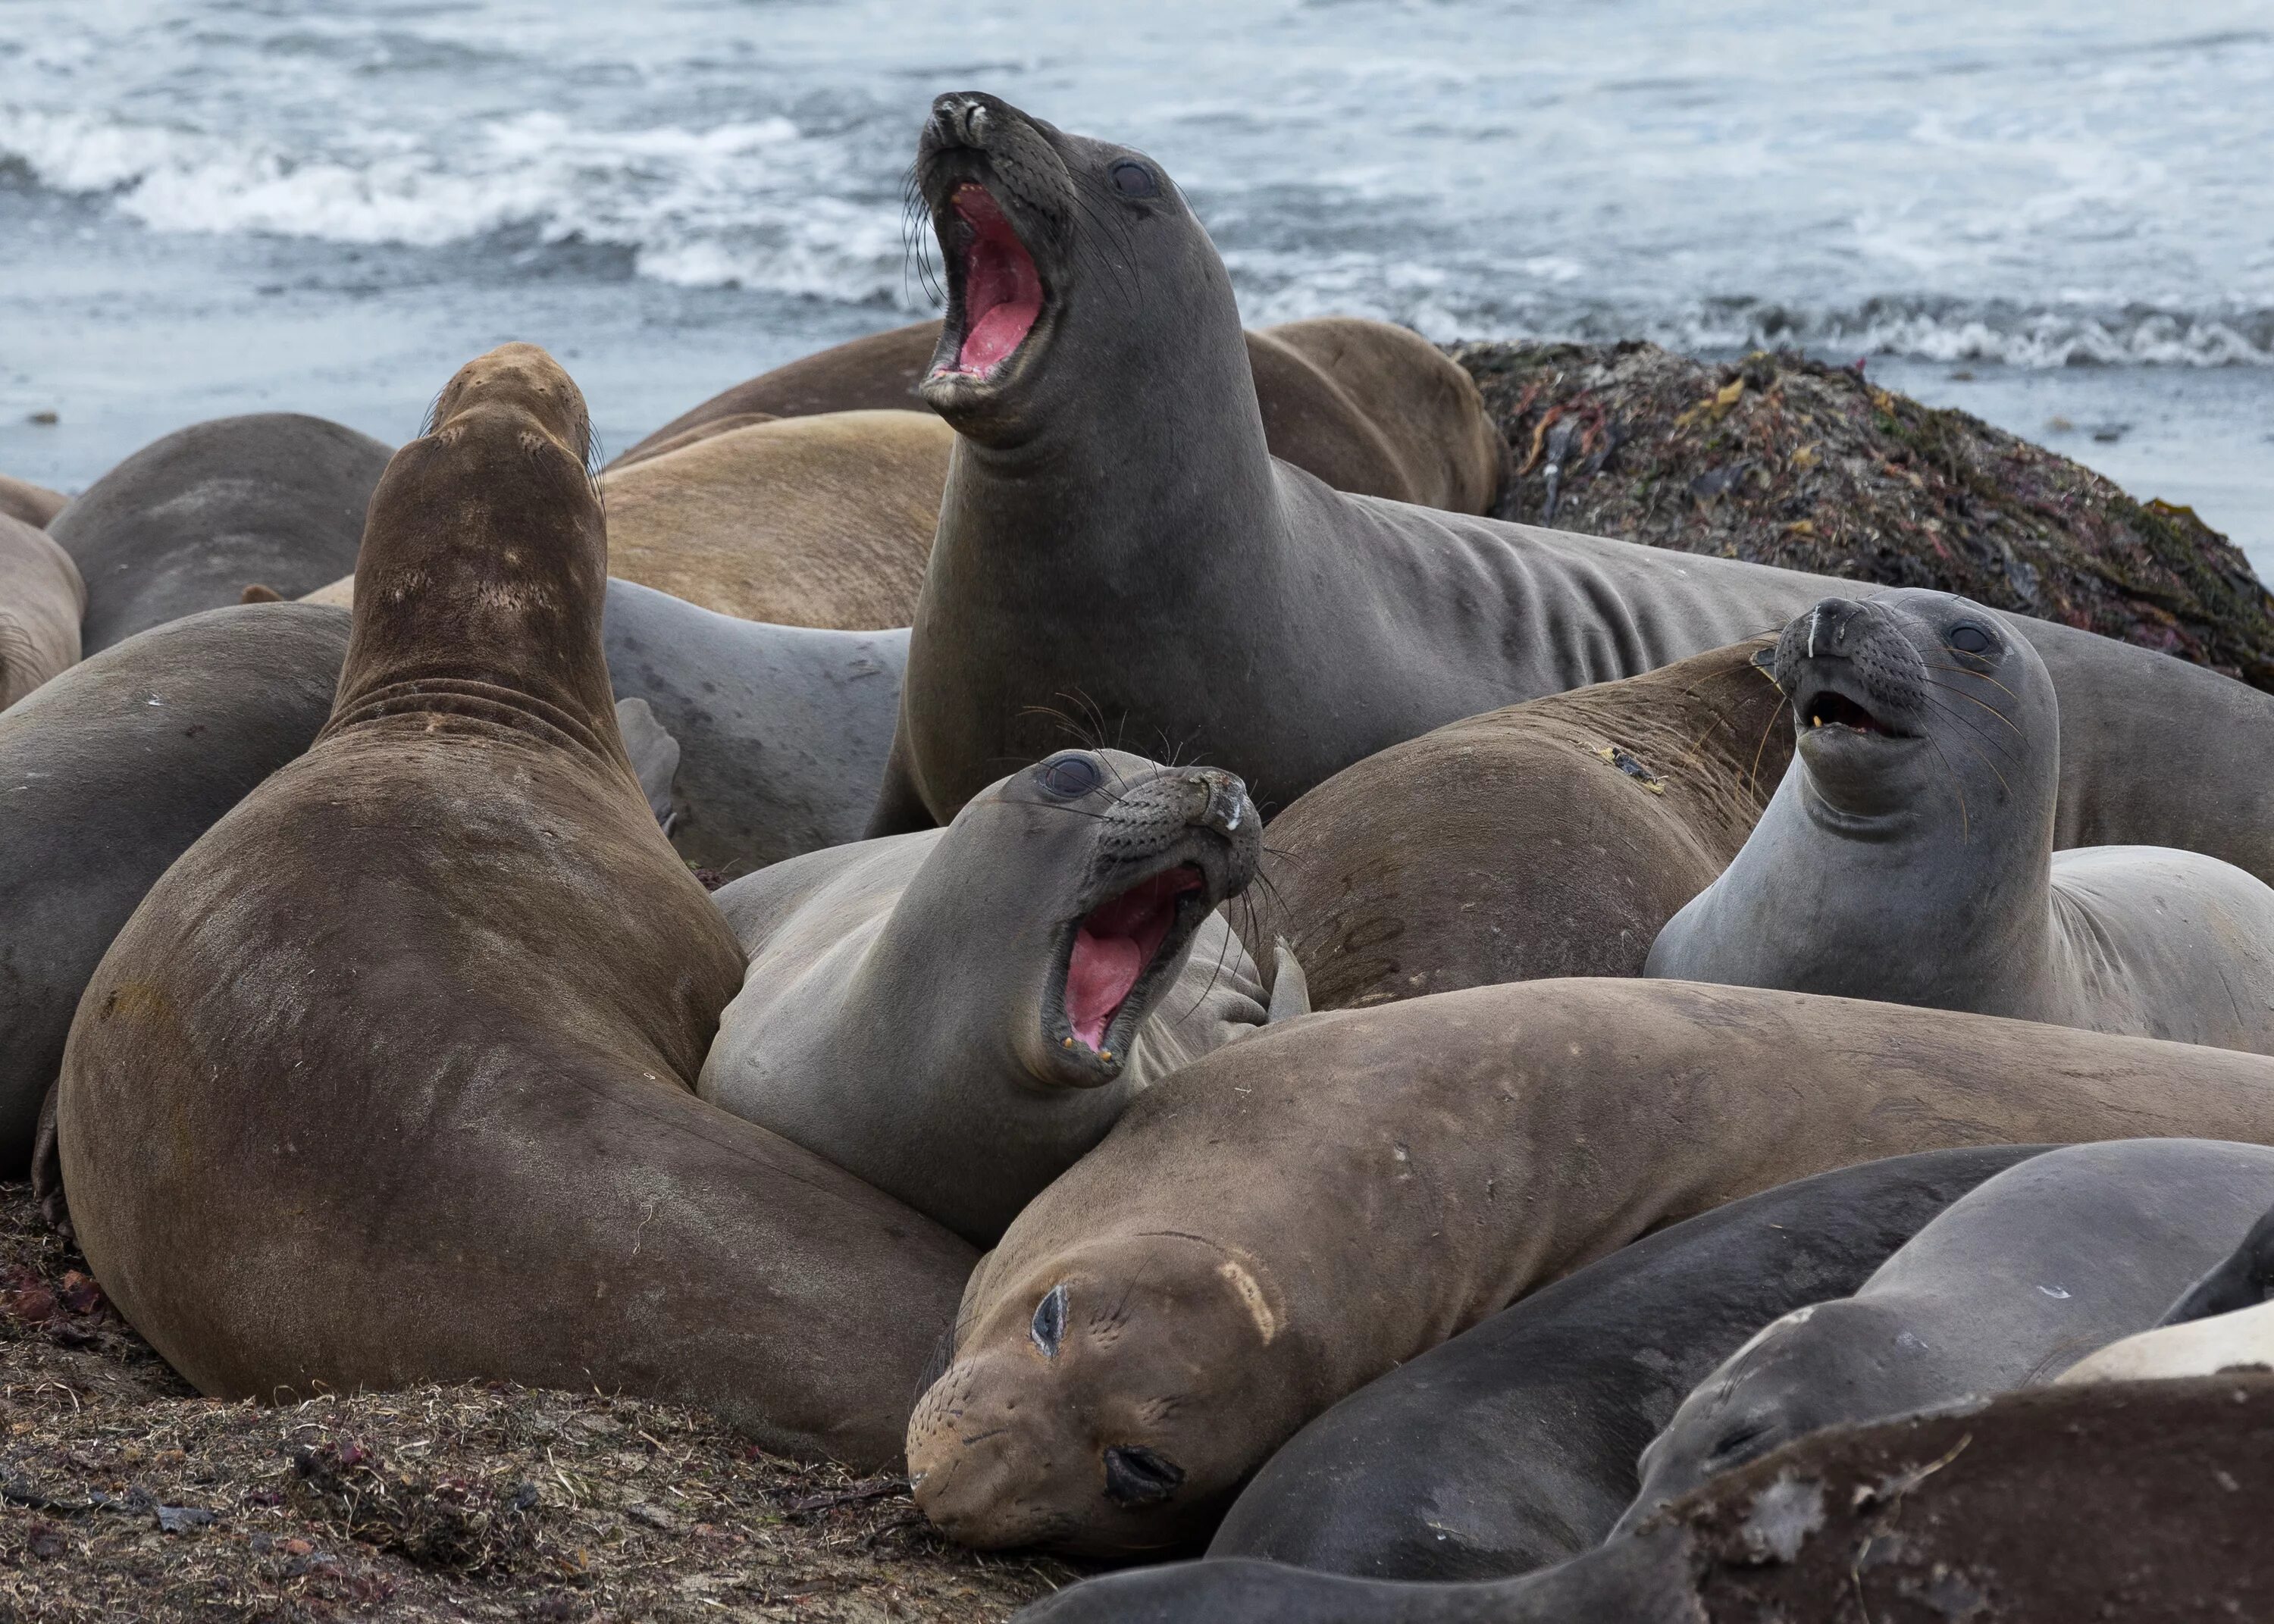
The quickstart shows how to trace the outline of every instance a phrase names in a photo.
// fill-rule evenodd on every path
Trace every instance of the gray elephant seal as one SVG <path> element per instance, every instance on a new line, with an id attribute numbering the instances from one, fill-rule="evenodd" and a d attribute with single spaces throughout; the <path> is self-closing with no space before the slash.
<path id="1" fill-rule="evenodd" d="M 738 882 L 715 895 L 750 961 L 742 989 L 725 1013 L 698 1083 L 702 1096 L 823 1155 L 979 1244 L 990 1244 L 1032 1196 L 1103 1136 L 1133 1095 L 1179 1066 L 1265 1023 L 1267 997 L 1253 964 L 1217 909 L 1244 891 L 1256 868 L 1261 823 L 1237 778 L 1206 767 L 1166 767 L 1118 752 L 1066 750 L 1002 780 L 967 805 L 951 827 L 813 853 Z"/>
<path id="2" fill-rule="evenodd" d="M 70 669 L 0 716 L 0 1169 L 20 1177 L 43 1096 L 56 1078 L 74 1010 L 100 959 L 150 887 L 195 840 L 272 772 L 305 751 L 329 714 L 350 623 L 343 611 L 270 604 L 207 612 L 141 634 Z"/>
<path id="3" fill-rule="evenodd" d="M 1797 742 L 1792 763 L 1758 824 L 1723 874 L 1665 925 L 1645 961 L 1645 974 L 1871 998 L 2274 1053 L 2274 888 L 2234 866 L 2195 853 L 2141 846 L 2054 852 L 2063 726 L 2052 682 L 2036 649 L 1983 606 L 1939 592 L 1904 590 L 1860 602 L 1830 598 L 1787 626 L 1776 647 L 1773 674 L 1792 707 Z"/>
<path id="4" fill-rule="evenodd" d="M 1656 1231 L 1604 1257 L 1367 1385 L 1312 1422 L 1278 1450 L 1235 1500 L 1208 1548 L 1211 1558 L 1254 1557 L 1373 1578 L 1442 1580 L 1510 1576 L 1548 1566 L 1600 1543 L 1637 1493 L 1636 1458 L 1692 1389 L 1769 1320 L 1805 1304 L 1852 1292 L 1924 1225 L 1979 1184 L 2046 1147 L 2000 1146 L 1923 1153 L 1862 1163 L 1781 1185 Z"/>
<path id="5" fill-rule="evenodd" d="M 57 491 L 0 474 L 0 515 L 11 517 L 38 528 L 44 528 L 67 506 L 70 499 Z"/>
<path id="6" fill-rule="evenodd" d="M 1640 1490 L 1613 1538 L 1718 1475 L 1829 1425 L 1861 1423 L 2044 1381 L 2095 1349 L 2156 1323 L 2179 1289 L 2227 1252 L 2234 1234 L 2274 1200 L 2274 1148 L 2183 1139 L 2117 1141 L 2052 1150 L 1986 1182 L 1927 1225 L 1851 1296 L 1800 1308 L 1765 1327 L 1695 1390 L 1640 1457 Z"/>
<path id="7" fill-rule="evenodd" d="M 695 1097 L 691 1084 L 743 966 L 731 932 L 659 829 L 619 740 L 601 636 L 606 553 L 582 397 L 543 350 L 514 344 L 462 368 L 436 402 L 433 431 L 398 452 L 370 506 L 351 641 L 330 720 L 311 749 L 260 786 L 169 869 L 110 948 L 81 1003 L 64 1064 L 57 1121 L 64 1183 L 94 1273 L 132 1323 L 202 1391 L 245 1397 L 479 1378 L 625 1390 L 704 1406 L 776 1449 L 828 1454 L 874 1469 L 895 1460 L 907 1405 L 974 1256 L 962 1242 L 816 1156 Z"/>
<path id="8" fill-rule="evenodd" d="M 176 432 L 139 450 L 96 481 L 53 522 L 49 530 L 72 554 L 85 578 L 89 603 L 82 633 L 87 652 L 94 653 L 140 630 L 192 613 L 237 603 L 247 583 L 263 583 L 287 598 L 309 593 L 354 568 L 367 502 L 390 454 L 384 444 L 335 423 L 297 414 L 259 414 L 208 421 Z"/>
<path id="9" fill-rule="evenodd" d="M 2057 1380 L 2065 1382 L 2127 1380 L 2209 1374 L 2240 1366 L 2274 1367 L 2274 1208 L 2259 1218 L 2233 1252 L 2193 1285 L 2169 1310 L 2160 1326 L 2119 1341 L 2078 1362 Z"/>
<path id="10" fill-rule="evenodd" d="M 4 710 L 76 662 L 80 656 L 80 624 L 86 605 L 85 585 L 71 556 L 41 529 L 0 513 L 0 710 Z"/>
<path id="11" fill-rule="evenodd" d="M 1053 746 L 1046 708 L 1079 697 L 1110 735 L 1141 748 L 1164 738 L 1241 776 L 1269 812 L 1352 761 L 1448 721 L 1514 702 L 1643 672 L 1770 629 L 1825 594 L 1826 579 L 1345 494 L 1270 455 L 1228 274 L 1166 171 L 1136 151 L 1063 132 L 990 95 L 959 93 L 935 101 L 915 167 L 945 260 L 948 313 L 922 395 L 959 435 L 914 632 L 893 770 L 870 831 L 883 834 L 945 821 L 1013 760 L 1035 760 Z"/>

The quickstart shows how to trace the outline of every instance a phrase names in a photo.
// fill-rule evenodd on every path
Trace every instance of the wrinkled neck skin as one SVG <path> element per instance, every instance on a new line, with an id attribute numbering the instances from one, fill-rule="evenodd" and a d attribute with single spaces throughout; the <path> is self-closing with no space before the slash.
<path id="1" fill-rule="evenodd" d="M 606 570 L 605 521 L 580 458 L 527 416 L 502 404 L 474 405 L 397 453 L 373 495 L 358 566 L 353 631 L 327 738 L 395 716 L 417 715 L 440 732 L 516 733 L 579 749 L 631 771 L 618 733 L 600 631 Z"/>

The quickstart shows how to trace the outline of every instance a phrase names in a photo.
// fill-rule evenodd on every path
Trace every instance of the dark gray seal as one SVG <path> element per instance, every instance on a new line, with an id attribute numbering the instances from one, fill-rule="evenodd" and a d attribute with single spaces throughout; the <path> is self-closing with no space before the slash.
<path id="1" fill-rule="evenodd" d="M 1164 766 L 1122 753 L 1065 750 L 1002 780 L 966 805 L 951 826 L 809 853 L 738 882 L 715 895 L 750 961 L 742 989 L 723 1015 L 698 1085 L 704 1097 L 819 1154 L 971 1240 L 989 1245 L 1035 1193 L 1103 1137 L 1134 1095 L 1179 1066 L 1264 1025 L 1269 1009 L 1261 976 L 1218 909 L 1245 891 L 1259 860 L 1261 820 L 1236 777 L 1209 768 Z"/>
<path id="2" fill-rule="evenodd" d="M 389 455 L 389 447 L 367 436 L 316 417 L 279 413 L 234 417 L 193 425 L 146 446 L 104 475 L 51 522 L 49 531 L 73 556 L 86 581 L 88 605 L 82 633 L 87 653 L 97 652 L 145 628 L 200 611 L 238 603 L 247 583 L 264 583 L 286 598 L 310 593 L 354 568 L 366 504 Z"/>
<path id="3" fill-rule="evenodd" d="M 2051 1150 L 1987 1181 L 1927 1225 L 1852 1295 L 1800 1308 L 1764 1327 L 1683 1401 L 1668 1428 L 1642 1453 L 1638 1495 L 1614 1533 L 1636 1528 L 1660 1506 L 1808 1433 L 2044 1382 L 2112 1341 L 2156 1324 L 2179 1291 L 2229 1252 L 2235 1236 L 2274 1201 L 2274 1148 L 2180 1138 L 2114 1141 Z"/>
<path id="4" fill-rule="evenodd" d="M 348 636 L 349 615 L 337 609 L 277 603 L 211 611 L 144 632 L 62 673 L 0 717 L 0 1169 L 20 1177 L 43 1096 L 56 1076 L 74 1009 L 100 959 L 151 886 L 198 838 L 272 772 L 305 751 L 328 715 Z"/>
<path id="5" fill-rule="evenodd" d="M 2055 852 L 2063 721 L 2051 675 L 2031 643 L 1985 607 L 1942 592 L 1904 590 L 1859 601 L 1830 598 L 1789 623 L 1778 641 L 1771 670 L 1791 707 L 1797 747 L 1774 796 L 1725 872 L 1665 924 L 1647 958 L 1645 974 L 1884 1000 L 2274 1053 L 2274 888 L 2233 865 L 2190 851 L 2125 845 Z"/>
<path id="6" fill-rule="evenodd" d="M 1636 1458 L 1692 1387 L 1772 1317 L 1856 1288 L 1922 1226 L 1984 1180 L 2040 1152 L 2041 1147 L 1985 1147 L 1892 1157 L 1796 1181 L 1673 1225 L 1618 1250 L 1367 1385 L 1313 1421 L 1279 1449 L 1232 1505 L 1209 1548 L 1210 1557 L 1254 1557 L 1365 1577 L 1442 1581 L 1517 1575 L 1563 1560 L 1600 1543 L 1637 1492 Z"/>

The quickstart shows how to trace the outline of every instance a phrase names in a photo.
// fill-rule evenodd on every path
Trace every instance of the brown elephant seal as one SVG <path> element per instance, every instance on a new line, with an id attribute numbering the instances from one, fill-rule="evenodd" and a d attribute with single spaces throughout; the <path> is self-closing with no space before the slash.
<path id="1" fill-rule="evenodd" d="M 61 492 L 23 480 L 0 474 L 0 516 L 11 517 L 37 528 L 43 528 L 67 506 L 70 499 Z"/>
<path id="2" fill-rule="evenodd" d="M 1472 513 L 1487 511 L 1498 495 L 1506 449 L 1467 372 L 1409 329 L 1359 318 L 1329 316 L 1246 332 L 1249 370 L 1270 454 L 1344 491 Z M 659 429 L 610 463 L 610 471 L 745 420 L 921 406 L 918 387 L 930 369 L 943 325 L 935 320 L 871 335 L 802 358 L 731 388 Z"/>
<path id="3" fill-rule="evenodd" d="M 276 769 L 305 751 L 330 713 L 350 620 L 341 611 L 294 605 L 215 610 L 154 628 L 70 668 L 0 716 L 0 1171 L 17 1178 L 31 1152 L 34 1119 L 58 1072 L 74 1011 L 98 962 L 150 887 L 210 826 Z"/>
<path id="4" fill-rule="evenodd" d="M 1639 1531 L 1541 1573 L 1487 1583 L 1419 1584 L 1350 1578 L 1248 1560 L 1194 1561 L 1096 1577 L 1058 1591 L 1017 1614 L 1017 1624 L 2038 1624 L 2120 1617 L 2129 1624 L 2191 1624 L 2204 1618 L 2260 1619 L 2274 1614 L 2274 1583 L 2264 1555 L 2263 1498 L 2274 1490 L 2274 1376 L 2240 1374 L 2210 1379 L 2027 1390 L 1949 1410 L 1819 1432 L 1707 1485 Z"/>
<path id="5" fill-rule="evenodd" d="M 1726 871 L 1670 920 L 1649 952 L 1645 974 L 1871 998 L 2274 1053 L 2274 888 L 2231 864 L 2194 852 L 2130 845 L 2055 852 L 2063 725 L 2051 676 L 2033 646 L 1984 607 L 1942 592 L 1903 590 L 1860 601 L 1829 598 L 1788 624 L 1776 645 L 1772 671 L 1791 708 L 1797 748 L 1773 799 Z"/>
<path id="6" fill-rule="evenodd" d="M 652 438 L 612 461 L 603 471 L 612 472 L 637 462 L 645 461 L 733 430 L 779 420 L 778 415 L 762 412 L 740 412 L 705 421 L 662 438 Z"/>
<path id="7" fill-rule="evenodd" d="M 80 652 L 80 624 L 86 607 L 85 586 L 72 556 L 40 528 L 0 513 L 0 710 L 5 709 L 78 661 Z"/>
<path id="8" fill-rule="evenodd" d="M 246 583 L 263 583 L 287 598 L 306 594 L 354 568 L 368 499 L 390 455 L 388 446 L 335 423 L 299 414 L 269 413 L 216 419 L 184 428 L 146 447 L 102 476 L 53 521 L 49 532 L 71 553 L 86 582 L 88 602 L 82 642 L 90 655 L 147 628 L 203 610 L 238 603 Z"/>
<path id="9" fill-rule="evenodd" d="M 1299 1426 L 1348 1393 L 1541 1286 L 1661 1225 L 1827 1168 L 1932 1148 L 2171 1134 L 2274 1144 L 2274 1061 L 2254 1055 L 1890 1004 L 1664 981 L 1574 980 L 1514 983 L 1310 1017 L 1228 1046 L 1138 1096 L 1105 1140 L 1035 1199 L 973 1275 L 959 1315 L 953 1364 L 916 1407 L 907 1444 L 919 1507 L 963 1542 L 1117 1554 L 1160 1550 L 1203 1537 L 1231 1492 Z"/>
<path id="10" fill-rule="evenodd" d="M 1992 1178 L 1947 1207 L 1850 1294 L 1801 1306 L 1766 1325 L 1698 1385 L 1640 1456 L 1638 1492 L 1612 1535 L 1636 1528 L 1660 1507 L 1805 1434 L 2045 1382 L 2092 1350 L 2153 1325 L 2180 1289 L 2226 1252 L 2237 1230 L 2274 1201 L 2274 1147 L 2183 1139 L 2119 1141 L 2054 1149 Z"/>
<path id="11" fill-rule="evenodd" d="M 616 575 L 720 613 L 755 621 L 840 629 L 886 629 L 909 624 L 931 542 L 954 432 L 930 413 L 863 411 L 785 419 L 742 427 L 612 470 L 602 477 L 612 569 Z"/>
<path id="12" fill-rule="evenodd" d="M 1134 1094 L 1193 1059 L 1265 1024 L 1269 1001 L 1255 966 L 1217 910 L 1246 890 L 1260 853 L 1261 820 L 1236 778 L 1203 767 L 1165 767 L 1121 752 L 1067 750 L 1004 779 L 967 805 L 951 827 L 813 853 L 737 882 L 714 895 L 750 960 L 742 990 L 725 1012 L 697 1086 L 704 1098 L 815 1151 L 977 1244 L 990 1244 L 1032 1196 L 1102 1138 Z"/>
<path id="13" fill-rule="evenodd" d="M 606 553 L 581 396 L 542 350 L 511 344 L 463 368 L 437 399 L 433 430 L 395 455 L 371 504 L 349 652 L 330 720 L 311 749 L 261 786 L 169 870 L 111 947 L 80 1006 L 64 1062 L 57 1119 L 64 1188 L 94 1272 L 130 1321 L 205 1393 L 249 1397 L 476 1378 L 629 1391 L 704 1406 L 773 1448 L 826 1453 L 873 1469 L 893 1460 L 912 1389 L 973 1257 L 966 1244 L 814 1155 L 696 1098 L 691 1083 L 743 966 L 731 932 L 658 828 L 620 744 L 600 636 Z"/>

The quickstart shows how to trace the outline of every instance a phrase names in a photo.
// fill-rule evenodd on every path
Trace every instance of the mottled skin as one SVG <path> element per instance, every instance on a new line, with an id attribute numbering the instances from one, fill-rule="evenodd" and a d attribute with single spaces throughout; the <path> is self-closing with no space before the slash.
<path id="1" fill-rule="evenodd" d="M 0 1168 L 20 1177 L 42 1098 L 56 1079 L 75 1007 L 103 954 L 151 886 L 191 845 L 269 774 L 305 751 L 329 715 L 350 621 L 343 611 L 291 604 L 212 610 L 144 633 L 72 667 L 0 716 Z"/>
<path id="2" fill-rule="evenodd" d="M 1217 909 L 1244 891 L 1256 868 L 1261 821 L 1236 778 L 1204 767 L 1166 768 L 1126 753 L 1068 751 L 1004 779 L 967 806 L 951 827 L 813 853 L 740 881 L 715 895 L 750 961 L 742 990 L 726 1011 L 698 1084 L 703 1097 L 812 1149 L 979 1244 L 990 1244 L 1034 1194 L 1100 1139 L 1134 1095 L 1184 1064 L 1265 1024 L 1268 996 L 1256 969 Z M 1202 883 L 1177 902 L 1176 920 L 1096 1049 L 1074 1035 L 1065 1010 L 1069 953 L 1085 915 L 1139 883 L 1188 865 Z"/>
<path id="3" fill-rule="evenodd" d="M 4 710 L 77 661 L 80 653 L 80 623 L 86 606 L 86 590 L 77 568 L 68 553 L 42 530 L 0 512 L 0 710 Z"/>
<path id="4" fill-rule="evenodd" d="M 2238 1227 L 2274 1200 L 2274 1149 L 2195 1139 L 2151 1139 L 2078 1146 L 2050 1152 L 1993 1178 L 1951 1206 L 1849 1295 L 1800 1308 L 1766 1326 L 1694 1390 L 1642 1455 L 1638 1495 L 1613 1535 L 1634 1529 L 1660 1506 L 1808 1433 L 2047 1381 L 2085 1354 L 2155 1323 L 2179 1289 L 2226 1251 Z"/>
<path id="5" fill-rule="evenodd" d="M 1822 1173 L 1716 1208 L 1627 1244 L 1365 1386 L 1306 1425 L 1274 1455 L 1231 1506 L 1209 1547 L 1211 1558 L 1255 1557 L 1373 1578 L 1444 1580 L 1510 1576 L 1542 1568 L 1599 1544 L 1638 1492 L 1637 1457 L 1690 1392 L 1766 1321 L 1796 1306 L 1849 1292 L 1954 1199 L 2044 1147 L 2003 1146 L 1919 1153 Z"/>
<path id="6" fill-rule="evenodd" d="M 1906 590 L 1858 601 L 1828 598 L 1784 628 L 1772 669 L 1793 710 L 1797 749 L 1765 813 L 1725 872 L 1669 921 L 1651 951 L 1645 974 L 1891 1001 L 2274 1053 L 2274 888 L 2235 866 L 2194 852 L 2119 845 L 2055 852 L 2064 723 L 2046 665 L 2031 644 L 1984 607 L 1944 593 Z"/>
<path id="7" fill-rule="evenodd" d="M 1245 335 L 1254 388 L 1271 453 L 1341 490 L 1476 514 L 1487 510 L 1498 494 L 1506 452 L 1471 378 L 1442 352 L 1408 329 L 1359 318 L 1329 316 L 1248 331 Z M 747 422 L 837 412 L 916 408 L 922 403 L 917 391 L 938 347 L 943 323 L 935 320 L 865 336 L 793 362 L 720 393 L 637 442 L 609 465 L 611 470 Z"/>
<path id="8" fill-rule="evenodd" d="M 177 431 L 138 451 L 94 483 L 51 523 L 49 532 L 73 556 L 87 583 L 84 647 L 90 655 L 147 628 L 203 610 L 238 603 L 247 584 L 262 583 L 286 598 L 308 594 L 355 566 L 367 501 L 389 457 L 388 447 L 367 436 L 318 417 L 277 412 L 215 419 Z"/>
<path id="9" fill-rule="evenodd" d="M 941 1528 L 968 1543 L 1133 1554 L 1204 1538 L 1231 1494 L 1299 1425 L 1353 1390 L 1538 1289 L 1656 1228 L 1790 1180 L 1876 1157 L 1967 1146 L 2180 1135 L 2274 1143 L 2274 1060 L 2254 1055 L 1885 1004 L 1653 980 L 1519 982 L 1310 1017 L 1224 1048 L 1139 1096 L 1100 1147 L 1036 1197 L 975 1274 L 960 1311 L 954 1359 L 911 1419 L 908 1459 L 919 1504 Z M 1037 1313 L 1065 1327 L 1051 1355 L 1033 1336 Z"/>
<path id="10" fill-rule="evenodd" d="M 871 1470 L 892 1462 L 910 1392 L 973 1256 L 962 1243 L 803 1150 L 697 1099 L 691 1083 L 743 966 L 731 932 L 660 831 L 620 743 L 600 638 L 606 545 L 576 389 L 542 351 L 516 344 L 471 363 L 437 401 L 434 431 L 399 452 L 375 496 L 359 562 L 353 635 L 332 717 L 311 750 L 260 786 L 166 873 L 96 971 L 65 1054 L 58 1121 L 64 1179 L 87 1256 L 115 1303 L 180 1372 L 208 1394 L 253 1397 L 469 1378 L 616 1388 L 705 1406 L 772 1447 L 832 1455 Z"/>

